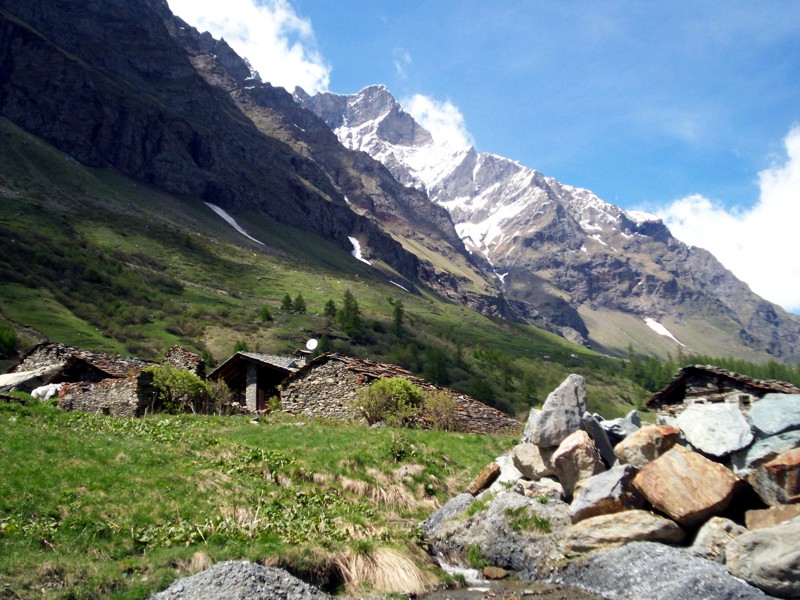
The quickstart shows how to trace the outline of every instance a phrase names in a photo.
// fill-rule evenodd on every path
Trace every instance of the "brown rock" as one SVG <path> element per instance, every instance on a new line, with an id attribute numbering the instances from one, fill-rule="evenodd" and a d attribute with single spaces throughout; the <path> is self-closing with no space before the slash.
<path id="1" fill-rule="evenodd" d="M 474 496 L 478 495 L 482 491 L 488 488 L 499 476 L 501 472 L 501 467 L 496 462 L 492 462 L 480 472 L 476 478 L 471 482 L 466 491 Z"/>
<path id="2" fill-rule="evenodd" d="M 791 504 L 789 505 L 776 506 L 765 509 L 760 509 L 750 510 L 745 513 L 745 523 L 748 530 L 756 530 L 775 526 L 800 516 L 800 504 Z"/>
<path id="3" fill-rule="evenodd" d="M 748 476 L 748 480 L 764 502 L 771 506 L 800 502 L 800 447 L 782 453 L 773 459 L 755 468 Z"/>
<path id="4" fill-rule="evenodd" d="M 488 566 L 483 568 L 482 573 L 485 578 L 491 580 L 498 580 L 506 578 L 509 574 L 509 572 L 501 567 L 492 566 Z"/>
<path id="5" fill-rule="evenodd" d="M 564 490 L 564 495 L 567 500 L 571 500 L 576 483 L 581 480 L 604 471 L 605 467 L 591 439 L 586 431 L 580 430 L 572 433 L 562 442 L 552 457 L 553 464 L 556 475 Z"/>
<path id="6" fill-rule="evenodd" d="M 633 484 L 657 510 L 665 513 L 683 526 L 692 527 L 699 524 L 709 517 L 723 512 L 732 499 L 737 479 L 727 468 L 681 446 L 676 446 L 655 460 L 646 464 L 634 478 Z"/>
<path id="7" fill-rule="evenodd" d="M 512 454 L 514 466 L 521 472 L 524 477 L 533 480 L 537 480 L 543 477 L 554 475 L 555 473 L 553 469 L 552 458 L 555 448 L 540 448 L 534 444 L 530 443 L 522 443 L 514 447 Z"/>
<path id="8" fill-rule="evenodd" d="M 680 436 L 680 430 L 670 425 L 649 425 L 640 429 L 617 444 L 613 452 L 622 464 L 630 464 L 639 469 L 649 462 L 657 458 L 675 446 Z"/>
<path id="9" fill-rule="evenodd" d="M 586 519 L 568 528 L 565 535 L 564 548 L 566 557 L 573 557 L 583 553 L 598 549 L 609 549 L 636 541 L 651 541 L 665 543 L 681 543 L 685 536 L 684 531 L 673 521 L 644 510 L 631 510 L 622 512 L 598 516 Z"/>

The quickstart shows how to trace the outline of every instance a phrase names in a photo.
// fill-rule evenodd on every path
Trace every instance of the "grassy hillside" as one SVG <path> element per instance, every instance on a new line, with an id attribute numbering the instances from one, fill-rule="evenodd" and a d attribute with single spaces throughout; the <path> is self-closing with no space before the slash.
<path id="1" fill-rule="evenodd" d="M 601 357 L 539 329 L 491 319 L 445 300 L 400 278 L 385 264 L 366 265 L 342 249 L 314 235 L 283 226 L 259 214 L 234 214 L 241 225 L 266 246 L 243 237 L 199 200 L 170 196 L 105 170 L 87 168 L 6 121 L 0 122 L 0 320 L 19 328 L 31 327 L 48 338 L 90 349 L 129 353 L 153 359 L 177 342 L 200 353 L 211 366 L 227 358 L 237 344 L 256 352 L 289 353 L 303 347 L 309 336 L 322 339 L 322 348 L 400 364 L 438 383 L 452 386 L 515 415 L 523 416 L 571 371 L 588 377 L 594 408 L 611 417 L 625 412 L 645 394 L 615 373 L 620 361 Z M 362 325 L 356 332 L 324 314 L 324 305 L 332 299 L 339 309 L 348 290 L 358 302 Z M 285 296 L 303 296 L 308 310 L 301 314 L 280 309 Z M 402 302 L 403 318 L 399 332 L 394 324 L 396 301 Z"/>
<path id="2" fill-rule="evenodd" d="M 416 543 L 416 524 L 453 493 L 461 492 L 483 466 L 515 444 L 510 437 L 383 429 L 274 417 L 253 425 L 247 417 L 163 416 L 129 420 L 61 411 L 33 400 L 27 405 L 0 400 L 0 437 L 3 441 L 3 476 L 0 480 L 0 596 L 14 598 L 144 598 L 178 578 L 221 560 L 242 558 L 281 566 L 333 589 L 338 587 L 379 586 L 381 573 L 397 568 L 406 576 L 429 582 L 439 577 Z M 349 582 L 344 574 L 365 563 L 374 578 Z"/>

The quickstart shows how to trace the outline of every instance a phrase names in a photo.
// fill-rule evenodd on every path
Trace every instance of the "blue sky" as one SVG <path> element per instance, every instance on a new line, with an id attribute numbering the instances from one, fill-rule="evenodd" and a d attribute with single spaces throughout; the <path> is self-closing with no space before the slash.
<path id="1" fill-rule="evenodd" d="M 384 83 L 401 102 L 422 98 L 479 150 L 515 159 L 567 184 L 588 188 L 604 199 L 629 209 L 646 209 L 663 217 L 682 241 L 707 248 L 758 293 L 791 310 L 800 310 L 800 268 L 786 272 L 786 252 L 794 251 L 791 245 L 776 247 L 775 227 L 793 226 L 784 232 L 791 240 L 800 216 L 800 4 L 794 0 L 635 1 L 567 0 L 558 1 L 412 0 L 256 0 L 226 0 L 169 0 L 172 10 L 195 26 L 225 39 L 251 62 L 267 82 L 351 94 L 372 83 Z M 774 285 L 778 273 L 765 269 L 764 262 L 782 266 L 780 289 Z"/>

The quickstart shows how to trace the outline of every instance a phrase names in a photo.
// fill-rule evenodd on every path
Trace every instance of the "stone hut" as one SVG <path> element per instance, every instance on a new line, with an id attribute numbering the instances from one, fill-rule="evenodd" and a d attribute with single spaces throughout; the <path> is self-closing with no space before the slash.
<path id="1" fill-rule="evenodd" d="M 120 379 L 138 375 L 143 368 L 154 363 L 130 357 L 84 350 L 54 342 L 42 342 L 26 353 L 15 366 L 10 369 L 6 375 L 0 376 L 0 387 L 7 387 L 28 392 L 42 385 L 50 384 L 82 382 L 92 384 L 108 379 Z M 8 386 L 3 385 L 4 380 L 10 381 Z"/>
<path id="2" fill-rule="evenodd" d="M 714 403 L 721 402 L 736 403 L 747 414 L 751 404 L 769 393 L 800 394 L 800 389 L 789 383 L 771 380 L 760 380 L 710 365 L 691 365 L 681 369 L 675 379 L 660 391 L 655 393 L 647 402 L 647 406 L 671 416 L 676 416 L 682 412 L 685 407 L 697 403 Z"/>
<path id="3" fill-rule="evenodd" d="M 93 384 L 84 382 L 66 383 L 61 386 L 59 394 L 58 406 L 65 410 L 78 410 L 86 412 L 98 413 L 116 417 L 138 417 L 154 412 L 158 409 L 156 402 L 156 391 L 152 384 L 153 378 L 151 373 L 145 372 L 140 373 L 126 378 L 109 378 Z"/>
<path id="4" fill-rule="evenodd" d="M 206 379 L 206 370 L 205 363 L 200 356 L 187 350 L 179 345 L 175 345 L 167 351 L 162 362 L 170 365 L 179 370 L 186 370 L 196 375 L 202 379 Z"/>
<path id="5" fill-rule="evenodd" d="M 233 401 L 243 405 L 251 412 L 255 412 L 266 409 L 270 398 L 279 395 L 278 385 L 299 368 L 298 360 L 294 358 L 247 352 L 238 352 L 224 362 L 208 376 L 210 380 L 223 379 L 231 390 L 233 394 Z"/>
<path id="6" fill-rule="evenodd" d="M 442 391 L 455 399 L 457 407 L 458 431 L 486 434 L 517 433 L 522 425 L 504 413 L 454 390 L 436 386 L 415 376 L 410 372 L 398 366 L 344 356 L 339 354 L 325 354 L 316 358 L 287 378 L 282 385 L 281 398 L 283 411 L 292 414 L 302 414 L 315 417 L 349 420 L 362 418 L 352 406 L 360 390 L 368 386 L 374 381 L 382 378 L 403 377 L 426 391 Z"/>

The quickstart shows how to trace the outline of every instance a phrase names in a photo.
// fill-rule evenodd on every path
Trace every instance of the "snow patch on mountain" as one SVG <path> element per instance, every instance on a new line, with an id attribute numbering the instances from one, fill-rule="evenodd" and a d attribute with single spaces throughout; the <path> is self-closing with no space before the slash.
<path id="1" fill-rule="evenodd" d="M 356 259 L 366 264 L 371 266 L 371 262 L 363 258 L 361 248 L 360 242 L 354 237 L 349 236 L 348 238 L 352 245 L 353 245 L 353 249 L 351 253 Z"/>
<path id="2" fill-rule="evenodd" d="M 265 245 L 264 243 L 248 234 L 235 220 L 233 217 L 228 214 L 225 210 L 220 207 L 208 202 L 204 202 L 208 207 L 222 218 L 237 231 L 246 237 L 261 245 Z"/>
<path id="3" fill-rule="evenodd" d="M 660 335 L 670 338 L 681 346 L 685 347 L 685 345 L 676 338 L 667 328 L 657 321 L 647 316 L 644 320 L 648 327 Z"/>

